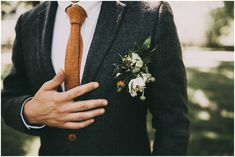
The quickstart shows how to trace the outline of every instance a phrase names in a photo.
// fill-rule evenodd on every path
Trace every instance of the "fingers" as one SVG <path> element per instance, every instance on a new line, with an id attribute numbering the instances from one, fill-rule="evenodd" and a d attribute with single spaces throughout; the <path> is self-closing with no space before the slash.
<path id="1" fill-rule="evenodd" d="M 94 119 L 90 119 L 82 122 L 69 122 L 65 123 L 63 127 L 67 129 L 79 129 L 84 128 L 88 126 L 94 122 Z"/>
<path id="2" fill-rule="evenodd" d="M 85 112 L 72 113 L 68 115 L 65 119 L 70 122 L 66 122 L 63 127 L 69 129 L 79 129 L 84 128 L 93 123 L 94 121 L 94 119 L 93 118 L 100 115 L 104 114 L 105 110 L 103 109 L 98 109 L 94 110 Z"/>
<path id="3" fill-rule="evenodd" d="M 94 118 L 95 117 L 99 116 L 103 114 L 104 114 L 105 111 L 102 107 L 101 109 L 97 109 L 84 112 L 80 112 L 72 113 L 68 114 L 65 118 L 64 116 L 65 120 L 66 121 L 83 121 Z"/>
<path id="4" fill-rule="evenodd" d="M 60 93 L 60 97 L 63 99 L 70 100 L 72 100 L 77 97 L 84 95 L 84 94 L 89 92 L 99 87 L 99 86 L 98 82 L 92 82 L 82 85 L 79 86 L 74 88 L 62 93 Z"/>
<path id="5" fill-rule="evenodd" d="M 95 99 L 93 100 L 89 100 L 76 102 L 68 104 L 64 106 L 64 111 L 67 112 L 76 112 L 88 110 L 100 107 L 104 107 L 104 106 L 108 105 L 108 101 L 104 99 Z"/>
<path id="6" fill-rule="evenodd" d="M 52 80 L 48 81 L 45 83 L 44 82 L 43 89 L 47 90 L 51 90 L 56 89 L 60 84 L 61 86 L 62 81 L 63 83 L 65 79 L 65 74 L 63 70 L 61 68 L 57 73 Z"/>

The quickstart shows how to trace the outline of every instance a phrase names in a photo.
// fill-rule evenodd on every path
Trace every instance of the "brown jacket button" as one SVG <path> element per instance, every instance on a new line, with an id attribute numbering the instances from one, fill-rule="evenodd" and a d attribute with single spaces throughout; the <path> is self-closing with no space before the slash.
<path id="1" fill-rule="evenodd" d="M 68 135 L 68 140 L 71 142 L 75 142 L 73 141 L 77 140 L 77 135 L 75 133 L 71 133 L 69 134 Z"/>

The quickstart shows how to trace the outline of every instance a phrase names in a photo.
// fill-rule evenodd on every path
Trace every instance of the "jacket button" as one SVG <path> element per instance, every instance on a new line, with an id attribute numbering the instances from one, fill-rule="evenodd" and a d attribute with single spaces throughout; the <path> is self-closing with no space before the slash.
<path id="1" fill-rule="evenodd" d="M 75 142 L 73 141 L 77 140 L 77 135 L 75 133 L 71 133 L 69 134 L 68 135 L 68 140 L 71 142 Z"/>

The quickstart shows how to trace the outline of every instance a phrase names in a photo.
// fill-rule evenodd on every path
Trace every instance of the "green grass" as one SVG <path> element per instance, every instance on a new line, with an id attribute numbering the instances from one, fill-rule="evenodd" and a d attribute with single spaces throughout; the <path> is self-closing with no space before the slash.
<path id="1" fill-rule="evenodd" d="M 205 95 L 209 101 L 207 106 L 202 106 L 194 101 L 190 101 L 189 106 L 189 113 L 191 121 L 191 128 L 192 132 L 190 142 L 189 151 L 189 155 L 233 155 L 234 151 L 234 120 L 233 122 L 234 114 L 234 89 L 233 78 L 229 77 L 228 73 L 233 73 L 234 62 L 221 62 L 217 69 L 211 69 L 211 72 L 201 72 L 200 70 L 188 68 L 187 70 L 188 74 L 188 85 L 191 89 L 192 94 L 189 91 L 189 99 L 192 100 L 193 98 L 193 91 L 203 91 Z M 209 116 L 205 118 L 198 116 L 203 113 Z"/>
<path id="2" fill-rule="evenodd" d="M 1 124 L 1 155 L 4 156 L 21 156 L 26 155 L 30 148 L 30 146 L 32 142 L 34 137 L 32 136 L 27 135 L 17 131 L 7 126 L 6 125 L 2 119 Z"/>
<path id="3" fill-rule="evenodd" d="M 234 155 L 234 124 L 233 117 L 234 108 L 233 104 L 234 100 L 234 89 L 233 78 L 228 78 L 228 73 L 233 74 L 234 62 L 221 62 L 217 68 L 211 68 L 209 72 L 204 72 L 197 68 L 187 68 L 188 85 L 189 103 L 189 116 L 191 123 L 191 132 L 188 155 L 198 156 L 197 155 Z M 154 136 L 154 131 L 151 127 L 151 116 L 149 113 L 148 118 L 148 124 L 149 136 L 152 141 Z M 194 93 L 200 93 L 197 95 Z"/>

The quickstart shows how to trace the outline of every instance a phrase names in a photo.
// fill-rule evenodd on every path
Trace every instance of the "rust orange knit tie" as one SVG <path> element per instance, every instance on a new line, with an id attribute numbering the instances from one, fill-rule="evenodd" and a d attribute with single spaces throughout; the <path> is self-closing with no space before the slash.
<path id="1" fill-rule="evenodd" d="M 80 69 L 82 57 L 83 45 L 81 34 L 81 27 L 84 21 L 87 16 L 86 12 L 81 6 L 75 5 L 70 5 L 66 10 L 67 13 L 69 17 L 71 26 L 70 29 L 70 35 L 68 41 L 66 50 L 65 63 L 65 77 L 66 75 L 65 84 L 65 90 L 68 90 L 77 86 L 79 86 L 80 82 Z"/>

